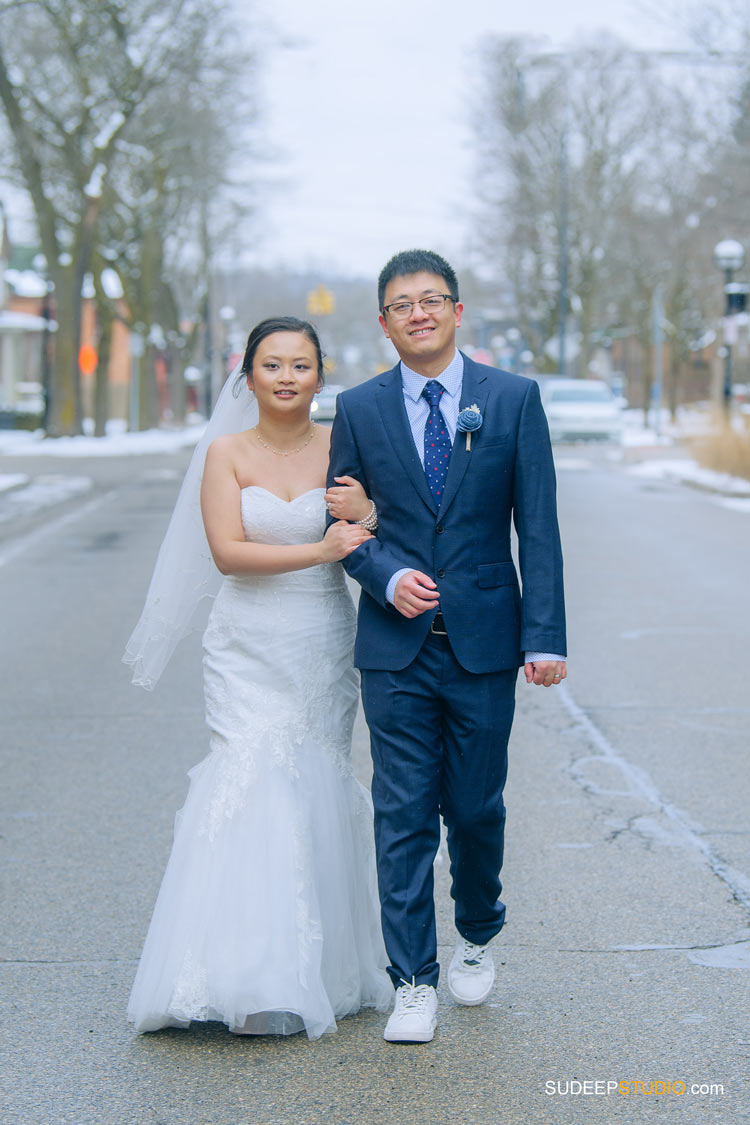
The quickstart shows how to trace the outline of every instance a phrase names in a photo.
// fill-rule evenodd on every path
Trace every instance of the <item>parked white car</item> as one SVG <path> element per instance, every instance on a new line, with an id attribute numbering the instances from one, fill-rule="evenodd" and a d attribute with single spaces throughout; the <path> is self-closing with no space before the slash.
<path id="1" fill-rule="evenodd" d="M 593 439 L 617 441 L 621 440 L 623 422 L 621 408 L 607 384 L 598 380 L 551 377 L 541 385 L 541 396 L 553 442 Z"/>

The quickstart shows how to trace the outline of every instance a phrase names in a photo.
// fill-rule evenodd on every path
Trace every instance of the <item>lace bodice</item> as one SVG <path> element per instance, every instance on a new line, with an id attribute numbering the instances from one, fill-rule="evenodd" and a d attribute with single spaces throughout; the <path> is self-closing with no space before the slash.
<path id="1" fill-rule="evenodd" d="M 204 681 L 208 722 L 213 732 L 212 749 L 221 756 L 223 784 L 218 785 L 209 812 L 209 833 L 214 834 L 244 799 L 243 795 L 256 773 L 259 761 L 271 762 L 295 776 L 305 739 L 310 735 L 343 773 L 351 770 L 350 741 L 357 696 L 357 676 L 352 663 L 355 613 L 340 562 L 274 575 L 228 576 L 216 598 L 204 637 Z M 257 485 L 242 489 L 242 519 L 246 537 L 256 542 L 287 544 L 320 540 L 325 526 L 324 488 L 312 489 L 289 503 Z"/>
<path id="2" fill-rule="evenodd" d="M 324 488 L 311 489 L 289 502 L 260 486 L 251 485 L 241 490 L 241 516 L 246 539 L 253 542 L 277 545 L 311 543 L 321 540 L 325 532 L 325 517 Z M 344 572 L 341 563 L 335 562 L 272 576 L 231 576 L 226 581 L 231 585 L 263 587 L 266 591 L 305 588 L 318 592 L 343 589 L 345 585 Z"/>
<path id="3" fill-rule="evenodd" d="M 292 544 L 314 542 L 322 538 L 325 531 L 325 519 L 324 488 L 311 489 L 290 501 L 286 501 L 261 486 L 252 485 L 242 489 L 241 496 L 242 521 L 246 539 L 250 541 L 272 544 Z"/>

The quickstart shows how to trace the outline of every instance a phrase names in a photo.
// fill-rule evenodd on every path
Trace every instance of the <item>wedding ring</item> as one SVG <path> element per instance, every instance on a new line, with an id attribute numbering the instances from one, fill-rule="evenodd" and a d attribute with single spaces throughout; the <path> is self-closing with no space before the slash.
<path id="1" fill-rule="evenodd" d="M 561 674 L 558 673 L 553 676 L 553 679 L 561 679 Z"/>

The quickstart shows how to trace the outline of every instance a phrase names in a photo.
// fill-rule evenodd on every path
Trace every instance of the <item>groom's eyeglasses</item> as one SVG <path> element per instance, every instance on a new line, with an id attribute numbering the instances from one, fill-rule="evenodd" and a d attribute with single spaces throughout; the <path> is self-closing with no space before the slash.
<path id="1" fill-rule="evenodd" d="M 414 305 L 418 304 L 428 314 L 438 313 L 444 308 L 446 300 L 455 300 L 450 294 L 434 294 L 421 299 L 417 302 L 405 301 L 399 301 L 383 306 L 383 313 L 390 313 L 394 319 L 406 319 L 411 315 Z"/>

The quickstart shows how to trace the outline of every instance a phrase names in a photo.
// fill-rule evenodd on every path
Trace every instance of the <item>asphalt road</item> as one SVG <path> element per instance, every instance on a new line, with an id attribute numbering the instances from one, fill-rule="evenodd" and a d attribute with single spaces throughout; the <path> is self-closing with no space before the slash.
<path id="1" fill-rule="evenodd" d="M 735 1123 L 750 1121 L 748 999 L 750 975 L 750 698 L 748 679 L 750 515 L 687 487 L 634 478 L 599 450 L 560 447 L 558 462 L 569 610 L 570 676 L 561 690 L 519 687 L 508 791 L 508 842 L 504 874 L 509 923 L 496 943 L 497 985 L 489 1003 L 475 1010 L 454 1006 L 441 985 L 440 1029 L 432 1045 L 404 1047 L 383 1043 L 381 1016 L 368 1012 L 341 1022 L 338 1033 L 322 1040 L 233 1038 L 219 1024 L 137 1037 L 124 1019 L 127 996 L 170 844 L 173 818 L 186 793 L 186 773 L 208 750 L 202 714 L 199 636 L 187 640 L 153 695 L 131 687 L 120 654 L 137 614 L 187 455 L 36 465 L 6 457 L 2 470 L 90 477 L 91 489 L 34 514 L 0 522 L 1 703 L 0 1120 L 5 1125 L 71 1123 L 234 1125 L 477 1125 L 598 1122 Z M 439 937 L 444 962 L 453 944 L 446 862 L 438 863 Z M 361 777 L 368 778 L 367 739 L 360 724 L 355 749 Z"/>

